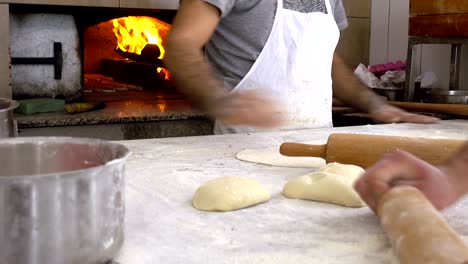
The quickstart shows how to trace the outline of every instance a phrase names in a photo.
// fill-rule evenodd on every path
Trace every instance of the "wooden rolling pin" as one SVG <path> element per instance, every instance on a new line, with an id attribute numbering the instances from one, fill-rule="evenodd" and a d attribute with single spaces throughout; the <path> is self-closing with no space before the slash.
<path id="1" fill-rule="evenodd" d="M 447 223 L 444 219 L 420 191 L 413 187 L 405 186 L 403 187 L 396 187 L 385 193 L 379 201 L 377 211 L 380 222 L 390 241 L 394 251 L 398 257 L 401 264 L 425 264 L 429 263 L 446 264 L 461 264 L 468 263 L 468 247 L 458 235 Z"/>
<path id="2" fill-rule="evenodd" d="M 280 147 L 280 154 L 287 156 L 304 156 L 321 157 L 325 159 L 327 163 L 332 162 L 336 162 L 346 164 L 352 164 L 367 168 L 374 164 L 385 154 L 390 153 L 396 150 L 404 150 L 434 165 L 440 164 L 458 151 L 466 141 L 460 140 L 420 138 L 391 136 L 337 133 L 329 136 L 327 144 L 323 145 L 313 145 L 297 143 L 283 143 Z"/>
<path id="3" fill-rule="evenodd" d="M 450 114 L 455 115 L 462 117 L 468 117 L 468 104 L 452 104 L 430 103 L 404 102 L 391 101 L 387 101 L 389 104 L 407 111 L 430 113 Z M 333 97 L 333 109 L 334 113 L 340 114 L 353 113 L 359 112 L 337 99 Z"/>

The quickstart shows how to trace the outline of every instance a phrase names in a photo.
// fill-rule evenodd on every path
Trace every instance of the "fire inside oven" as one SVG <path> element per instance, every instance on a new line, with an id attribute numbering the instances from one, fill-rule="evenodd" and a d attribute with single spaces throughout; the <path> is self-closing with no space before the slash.
<path id="1" fill-rule="evenodd" d="M 112 19 L 87 27 L 84 31 L 84 55 L 83 60 L 84 68 L 83 96 L 85 100 L 106 101 L 129 99 L 145 99 L 158 98 L 163 94 L 168 95 L 177 93 L 172 84 L 169 71 L 165 67 L 163 62 L 166 41 L 171 25 L 157 18 L 149 16 L 126 16 Z"/>

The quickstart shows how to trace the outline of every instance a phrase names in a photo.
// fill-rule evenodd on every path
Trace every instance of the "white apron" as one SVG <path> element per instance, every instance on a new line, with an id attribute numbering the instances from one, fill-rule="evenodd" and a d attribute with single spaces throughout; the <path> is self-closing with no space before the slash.
<path id="1" fill-rule="evenodd" d="M 330 0 L 325 0 L 328 15 L 320 12 L 308 13 L 301 13 L 293 10 L 283 9 L 283 0 L 278 0 L 278 6 L 273 27 L 264 48 L 248 73 L 232 91 L 233 93 L 245 90 L 256 90 L 277 100 L 285 110 L 284 115 L 287 125 L 284 129 L 295 129 L 321 127 L 332 127 L 332 83 L 331 72 L 333 56 L 340 34 L 339 30 L 333 15 Z M 267 130 L 251 127 L 225 125 L 217 119 L 214 130 L 215 134 L 258 132 Z"/>

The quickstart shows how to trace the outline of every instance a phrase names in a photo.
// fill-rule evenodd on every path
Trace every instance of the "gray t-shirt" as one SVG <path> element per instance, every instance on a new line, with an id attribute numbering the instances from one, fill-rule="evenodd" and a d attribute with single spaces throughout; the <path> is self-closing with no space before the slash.
<path id="1" fill-rule="evenodd" d="M 235 87 L 248 72 L 262 50 L 268 38 L 272 28 L 276 12 L 277 4 L 277 0 L 203 0 L 219 9 L 222 17 L 219 25 L 212 37 L 205 47 L 207 57 L 216 70 L 224 80 L 227 87 L 231 88 Z M 324 0 L 283 0 L 283 8 L 294 10 L 300 12 L 319 12 L 328 13 Z M 341 31 L 349 25 L 346 16 L 341 0 L 330 0 L 333 9 L 332 12 Z"/>

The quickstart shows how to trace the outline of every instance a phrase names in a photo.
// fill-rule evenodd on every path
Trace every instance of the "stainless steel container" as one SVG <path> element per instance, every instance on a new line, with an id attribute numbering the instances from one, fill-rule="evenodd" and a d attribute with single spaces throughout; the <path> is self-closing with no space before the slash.
<path id="1" fill-rule="evenodd" d="M 431 103 L 438 103 L 459 104 L 468 104 L 468 91 L 440 90 L 432 90 L 427 93 L 426 98 L 422 101 L 426 102 Z"/>
<path id="2" fill-rule="evenodd" d="M 17 126 L 16 121 L 14 117 L 14 109 L 18 107 L 19 106 L 18 102 L 8 99 L 4 98 L 0 98 L 0 138 L 4 138 L 13 137 L 17 135 Z"/>
<path id="3" fill-rule="evenodd" d="M 25 264 L 84 264 L 105 263 L 113 258 L 121 247 L 124 237 L 124 165 L 129 152 L 124 145 L 98 140 L 71 138 L 12 138 L 0 140 L 0 264 L 20 263 Z"/>
<path id="4" fill-rule="evenodd" d="M 399 87 L 391 86 L 387 87 L 379 88 L 373 88 L 374 91 L 378 94 L 384 96 L 390 101 L 401 101 L 403 100 L 404 92 L 403 88 Z"/>

